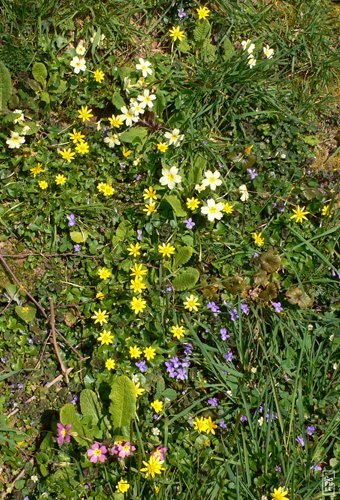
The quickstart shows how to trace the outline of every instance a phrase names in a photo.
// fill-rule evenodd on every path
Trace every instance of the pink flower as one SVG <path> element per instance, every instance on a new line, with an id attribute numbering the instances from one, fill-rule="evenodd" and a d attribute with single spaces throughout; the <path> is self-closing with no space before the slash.
<path id="1" fill-rule="evenodd" d="M 67 424 L 65 427 L 63 424 L 59 423 L 57 425 L 57 441 L 59 445 L 63 445 L 65 441 L 68 443 L 70 442 L 71 435 L 70 434 L 70 430 L 72 426 L 71 424 Z"/>
<path id="2" fill-rule="evenodd" d="M 121 458 L 125 458 L 130 456 L 136 449 L 136 447 L 129 442 L 116 441 L 111 449 L 111 454 L 116 455 Z"/>
<path id="3" fill-rule="evenodd" d="M 167 451 L 167 448 L 165 447 L 157 447 L 155 451 L 151 453 L 151 456 L 157 457 L 160 463 L 163 463 L 165 460 L 165 455 Z"/>
<path id="4" fill-rule="evenodd" d="M 100 462 L 105 462 L 106 458 L 107 448 L 96 441 L 91 447 L 91 448 L 87 450 L 87 455 L 92 463 L 97 463 L 99 459 Z"/>

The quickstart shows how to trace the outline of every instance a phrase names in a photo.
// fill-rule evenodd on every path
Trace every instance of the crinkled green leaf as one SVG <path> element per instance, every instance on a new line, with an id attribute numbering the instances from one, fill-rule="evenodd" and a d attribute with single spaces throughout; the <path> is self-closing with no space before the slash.
<path id="1" fill-rule="evenodd" d="M 187 290 L 194 287 L 199 279 L 200 273 L 194 268 L 189 267 L 179 272 L 173 281 L 173 286 L 176 291 L 182 291 Z"/>
<path id="2" fill-rule="evenodd" d="M 128 430 L 130 426 L 131 419 L 135 417 L 136 413 L 136 396 L 134 383 L 125 375 L 121 375 L 115 379 L 111 387 L 110 397 L 111 403 L 109 407 L 109 411 L 112 417 L 113 425 L 115 433 L 126 434 L 128 438 Z"/>

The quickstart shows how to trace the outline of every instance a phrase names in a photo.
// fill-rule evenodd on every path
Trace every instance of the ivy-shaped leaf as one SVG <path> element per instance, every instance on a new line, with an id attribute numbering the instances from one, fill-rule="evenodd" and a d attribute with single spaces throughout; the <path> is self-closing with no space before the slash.
<path id="1" fill-rule="evenodd" d="M 194 268 L 189 267 L 185 269 L 178 274 L 173 281 L 173 286 L 176 291 L 182 291 L 187 290 L 194 287 L 199 279 L 200 275 L 198 271 Z"/>

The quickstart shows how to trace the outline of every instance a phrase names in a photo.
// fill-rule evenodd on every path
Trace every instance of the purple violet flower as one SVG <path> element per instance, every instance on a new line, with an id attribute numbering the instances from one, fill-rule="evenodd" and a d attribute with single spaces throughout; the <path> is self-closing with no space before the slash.
<path id="1" fill-rule="evenodd" d="M 179 8 L 178 11 L 178 16 L 181 20 L 182 19 L 186 17 L 186 12 L 185 14 L 184 8 Z"/>
<path id="2" fill-rule="evenodd" d="M 245 415 L 241 415 L 240 417 L 240 421 L 243 422 L 247 422 L 248 420 L 247 416 Z"/>
<path id="3" fill-rule="evenodd" d="M 81 245 L 77 244 L 75 244 L 74 247 L 74 252 L 78 252 L 81 251 Z"/>
<path id="4" fill-rule="evenodd" d="M 234 357 L 232 351 L 229 351 L 229 352 L 223 355 L 225 359 L 227 362 L 231 362 L 232 361 Z"/>
<path id="5" fill-rule="evenodd" d="M 195 224 L 192 219 L 193 218 L 189 218 L 189 219 L 183 221 L 187 229 L 192 229 L 195 225 Z"/>
<path id="6" fill-rule="evenodd" d="M 208 404 L 214 407 L 215 407 L 219 405 L 219 401 L 217 397 L 214 397 L 208 400 Z"/>
<path id="7" fill-rule="evenodd" d="M 207 304 L 207 308 L 211 310 L 212 314 L 213 312 L 214 316 L 216 316 L 221 313 L 221 311 L 218 305 L 213 301 Z"/>
<path id="8" fill-rule="evenodd" d="M 239 316 L 236 308 L 235 308 L 230 311 L 229 312 L 230 316 L 230 320 L 234 322 L 239 318 Z"/>
<path id="9" fill-rule="evenodd" d="M 283 312 L 283 309 L 280 302 L 272 302 L 272 304 L 274 308 L 274 312 L 279 313 Z"/>
<path id="10" fill-rule="evenodd" d="M 322 471 L 322 466 L 319 464 L 315 464 L 311 466 L 310 469 L 311 470 Z"/>
<path id="11" fill-rule="evenodd" d="M 230 337 L 230 336 L 226 328 L 221 328 L 220 331 L 221 340 L 225 341 L 229 339 Z"/>
<path id="12" fill-rule="evenodd" d="M 302 436 L 298 436 L 297 438 L 296 436 L 296 441 L 301 445 L 299 446 L 304 447 L 305 445 L 305 444 L 304 440 Z"/>
<path id="13" fill-rule="evenodd" d="M 307 431 L 306 431 L 308 436 L 312 436 L 313 435 L 315 431 L 315 427 L 313 425 L 309 425 L 308 427 L 307 425 Z"/>
<path id="14" fill-rule="evenodd" d="M 251 180 L 254 180 L 258 175 L 258 174 L 255 169 L 248 168 L 247 171 L 249 175 Z"/>
<path id="15" fill-rule="evenodd" d="M 219 427 L 223 429 L 227 429 L 227 426 L 224 420 L 221 420 L 218 425 L 219 425 Z"/>
<path id="16" fill-rule="evenodd" d="M 240 306 L 242 313 L 248 315 L 250 311 L 249 306 L 246 304 L 241 304 Z"/>
<path id="17" fill-rule="evenodd" d="M 141 372 L 143 373 L 147 371 L 148 367 L 147 368 L 146 361 L 144 360 L 141 361 L 137 362 L 136 361 L 135 365 L 140 371 Z"/>
<path id="18" fill-rule="evenodd" d="M 280 465 L 276 465 L 275 467 L 275 471 L 277 472 L 281 472 L 282 470 L 281 466 Z"/>
<path id="19" fill-rule="evenodd" d="M 138 228 L 137 233 L 137 240 L 140 241 L 142 240 L 142 230 L 139 230 Z"/>
<path id="20" fill-rule="evenodd" d="M 68 226 L 70 226 L 71 227 L 76 225 L 77 223 L 75 217 L 75 216 L 72 212 L 71 214 L 66 216 L 68 220 Z"/>

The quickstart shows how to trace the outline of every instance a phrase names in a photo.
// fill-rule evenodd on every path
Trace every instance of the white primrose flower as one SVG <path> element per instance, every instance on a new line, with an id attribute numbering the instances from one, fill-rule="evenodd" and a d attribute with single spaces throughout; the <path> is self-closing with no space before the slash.
<path id="1" fill-rule="evenodd" d="M 125 121 L 126 126 L 132 126 L 133 123 L 138 121 L 138 115 L 136 116 L 132 109 L 129 109 L 125 106 L 121 108 L 121 110 L 122 114 L 117 117 Z"/>
<path id="2" fill-rule="evenodd" d="M 10 149 L 19 149 L 24 142 L 25 144 L 25 137 L 21 137 L 18 132 L 15 132 L 11 131 L 11 137 L 6 140 L 6 143 Z"/>
<path id="3" fill-rule="evenodd" d="M 220 178 L 220 172 L 217 171 L 213 172 L 209 170 L 205 173 L 205 178 L 202 182 L 202 186 L 207 187 L 208 185 L 211 189 L 211 190 L 215 191 L 216 187 L 221 186 L 222 182 Z"/>
<path id="4" fill-rule="evenodd" d="M 152 75 L 151 64 L 149 61 L 142 59 L 144 58 L 139 58 L 139 64 L 136 64 L 136 69 L 143 72 L 142 73 L 143 77 L 147 77 L 148 75 Z"/>
<path id="5" fill-rule="evenodd" d="M 162 171 L 162 176 L 159 181 L 161 185 L 166 186 L 171 190 L 175 188 L 176 184 L 178 184 L 181 182 L 182 178 L 178 173 L 178 168 L 175 166 L 173 166 L 169 169 L 163 168 Z"/>
<path id="6" fill-rule="evenodd" d="M 205 215 L 207 215 L 207 217 L 210 222 L 214 222 L 215 219 L 220 220 L 223 216 L 223 212 L 224 204 L 220 202 L 216 203 L 214 199 L 207 199 L 207 204 L 202 207 L 201 209 L 201 213 Z"/>
<path id="7" fill-rule="evenodd" d="M 248 201 L 249 197 L 249 194 L 246 185 L 242 184 L 238 189 L 241 196 L 240 198 L 242 202 L 244 202 Z"/>
<path id="8" fill-rule="evenodd" d="M 179 146 L 181 141 L 184 139 L 184 135 L 180 133 L 179 129 L 175 129 L 171 131 L 173 132 L 166 132 L 164 135 L 165 138 L 168 139 L 169 143 L 169 145 L 173 145 L 172 144 L 176 147 L 178 147 Z"/>
<path id="9" fill-rule="evenodd" d="M 252 54 L 255 48 L 255 44 L 249 39 L 245 40 L 244 39 L 241 43 L 242 49 L 248 52 L 248 54 Z"/>
<path id="10" fill-rule="evenodd" d="M 85 71 L 86 69 L 86 62 L 84 58 L 80 58 L 77 56 L 76 56 L 71 60 L 70 65 L 70 66 L 74 68 L 74 72 L 75 74 L 79 74 L 80 71 Z"/>
<path id="11" fill-rule="evenodd" d="M 17 115 L 18 115 L 14 120 L 14 124 L 18 124 L 22 125 L 22 124 L 25 120 L 24 114 L 22 110 L 18 109 L 16 109 L 12 112 Z"/>
<path id="12" fill-rule="evenodd" d="M 104 142 L 107 143 L 110 148 L 114 148 L 116 145 L 120 145 L 121 143 L 119 139 L 119 138 L 118 134 L 109 134 L 108 136 L 104 138 Z"/>
<path id="13" fill-rule="evenodd" d="M 247 64 L 250 68 L 253 68 L 256 64 L 256 59 L 253 55 L 249 55 L 248 57 Z"/>
<path id="14" fill-rule="evenodd" d="M 149 109 L 153 108 L 153 103 L 152 101 L 156 100 L 156 95 L 152 94 L 149 93 L 151 92 L 147 89 L 145 89 L 143 95 L 139 95 L 137 96 L 137 100 L 140 101 L 140 105 L 144 108 L 148 107 Z"/>
<path id="15" fill-rule="evenodd" d="M 75 50 L 77 55 L 79 56 L 83 56 L 85 54 L 86 50 L 86 48 L 84 46 L 82 41 L 81 40 Z"/>
<path id="16" fill-rule="evenodd" d="M 263 52 L 266 57 L 266 58 L 271 59 L 273 57 L 274 53 L 274 49 L 270 48 L 268 44 L 267 45 L 263 47 Z"/>

